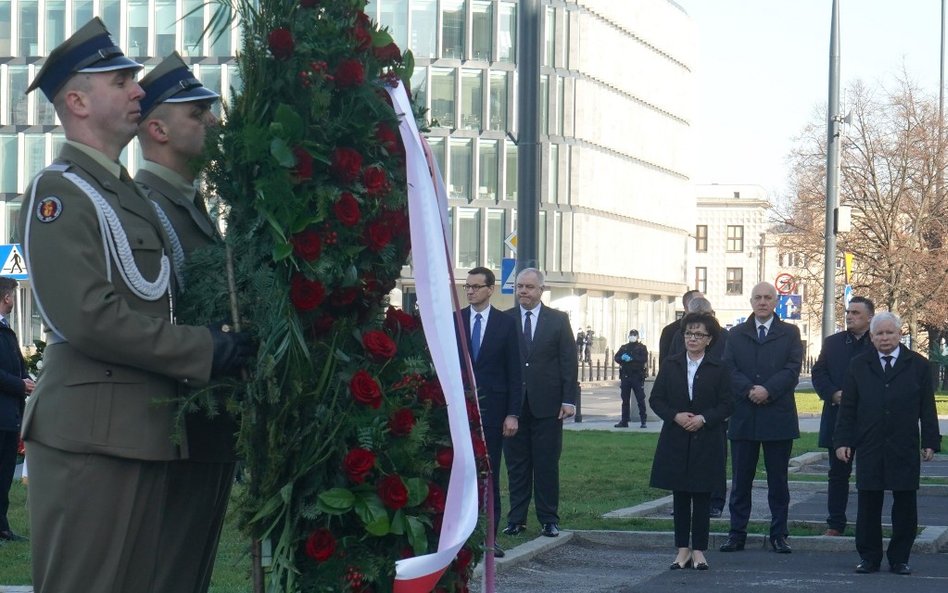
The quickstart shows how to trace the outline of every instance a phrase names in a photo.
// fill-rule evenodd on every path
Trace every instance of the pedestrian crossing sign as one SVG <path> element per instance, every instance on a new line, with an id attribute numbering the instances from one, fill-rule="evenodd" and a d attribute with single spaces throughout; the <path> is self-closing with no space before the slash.
<path id="1" fill-rule="evenodd" d="M 0 276 L 8 277 L 18 280 L 24 280 L 28 278 L 28 275 L 24 258 L 23 258 L 19 244 L 2 244 L 0 247 L 0 261 L 4 262 L 0 270 Z"/>

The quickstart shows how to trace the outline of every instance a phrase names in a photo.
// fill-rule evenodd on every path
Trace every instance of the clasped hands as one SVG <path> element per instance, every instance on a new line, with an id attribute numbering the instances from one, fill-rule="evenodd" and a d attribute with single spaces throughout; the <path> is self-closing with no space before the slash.
<path id="1" fill-rule="evenodd" d="M 679 412 L 674 416 L 674 421 L 687 431 L 694 432 L 703 427 L 706 422 L 704 416 L 699 414 L 694 414 L 690 412 Z"/>
<path id="2" fill-rule="evenodd" d="M 769 393 L 767 389 L 760 385 L 754 385 L 749 392 L 748 397 L 752 402 L 758 405 L 762 405 L 768 403 Z"/>

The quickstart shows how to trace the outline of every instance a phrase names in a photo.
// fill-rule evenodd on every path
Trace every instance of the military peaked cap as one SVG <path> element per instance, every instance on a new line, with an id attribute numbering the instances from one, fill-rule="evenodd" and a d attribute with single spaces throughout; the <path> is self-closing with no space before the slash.
<path id="1" fill-rule="evenodd" d="M 140 101 L 142 122 L 152 110 L 163 103 L 177 103 L 218 100 L 220 96 L 206 87 L 196 78 L 178 53 L 173 52 L 142 79 L 139 83 L 145 92 L 145 97 Z"/>

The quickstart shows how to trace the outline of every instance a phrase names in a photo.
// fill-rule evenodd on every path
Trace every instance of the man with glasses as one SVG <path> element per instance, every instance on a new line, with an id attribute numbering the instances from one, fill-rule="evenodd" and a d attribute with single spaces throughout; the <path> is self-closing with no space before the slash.
<path id="1" fill-rule="evenodd" d="M 646 421 L 647 417 L 645 401 L 644 382 L 648 357 L 648 351 L 645 345 L 639 342 L 639 332 L 635 329 L 630 329 L 628 338 L 628 342 L 620 347 L 614 356 L 614 361 L 620 365 L 620 396 L 622 404 L 620 422 L 614 426 L 618 428 L 628 428 L 631 417 L 631 392 L 634 391 L 640 418 L 640 428 L 646 428 Z"/>
<path id="2" fill-rule="evenodd" d="M 462 309 L 464 336 L 467 342 L 475 379 L 482 425 L 491 468 L 494 520 L 493 527 L 495 534 L 499 525 L 501 511 L 500 488 L 500 467 L 504 438 L 514 436 L 517 432 L 522 400 L 521 371 L 516 323 L 511 317 L 491 306 L 490 301 L 494 291 L 496 279 L 493 271 L 484 267 L 475 267 L 469 271 L 464 289 L 469 306 Z M 494 557 L 504 557 L 504 551 L 495 542 Z M 462 374 L 466 376 L 466 370 L 462 368 Z"/>
<path id="3" fill-rule="evenodd" d="M 731 442 L 732 464 L 732 484 L 729 503 L 730 529 L 727 541 L 719 548 L 723 552 L 736 552 L 744 549 L 752 502 L 752 489 L 761 448 L 763 450 L 768 484 L 768 500 L 771 513 L 770 542 L 774 552 L 786 554 L 792 551 L 787 539 L 789 502 L 788 467 L 793 440 L 799 437 L 799 427 L 794 395 L 801 367 L 803 352 L 799 329 L 794 325 L 781 321 L 775 314 L 778 293 L 773 285 L 763 282 L 753 288 L 750 302 L 754 313 L 746 321 L 730 330 L 725 349 L 725 362 L 730 369 L 735 406 L 729 424 L 728 437 Z"/>
<path id="4" fill-rule="evenodd" d="M 824 400 L 819 433 L 819 446 L 829 449 L 829 465 L 827 487 L 827 527 L 824 536 L 842 536 L 848 523 L 846 513 L 849 494 L 849 481 L 852 470 L 851 460 L 841 460 L 836 456 L 833 439 L 842 391 L 851 360 L 864 352 L 873 350 L 868 329 L 874 313 L 874 303 L 865 297 L 857 296 L 852 298 L 846 311 L 846 329 L 826 338 L 822 346 L 819 357 L 812 370 L 812 383 L 820 398 Z"/>

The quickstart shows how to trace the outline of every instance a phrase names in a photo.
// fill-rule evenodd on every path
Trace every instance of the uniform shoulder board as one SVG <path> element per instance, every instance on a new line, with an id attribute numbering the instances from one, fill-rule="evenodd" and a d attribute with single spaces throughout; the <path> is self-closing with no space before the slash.
<path id="1" fill-rule="evenodd" d="M 52 172 L 65 173 L 72 166 L 68 163 L 52 163 L 43 170 L 43 172 Z"/>

